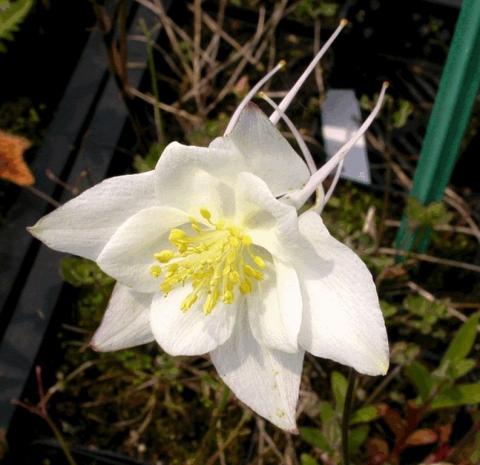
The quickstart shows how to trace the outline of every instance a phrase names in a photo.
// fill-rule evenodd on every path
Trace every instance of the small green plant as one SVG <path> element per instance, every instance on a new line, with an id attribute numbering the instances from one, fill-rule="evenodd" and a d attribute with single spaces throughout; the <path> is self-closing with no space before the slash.
<path id="1" fill-rule="evenodd" d="M 330 381 L 334 399 L 332 402 L 324 401 L 321 402 L 319 411 L 320 423 L 320 427 L 308 427 L 300 428 L 300 435 L 303 441 L 313 447 L 314 451 L 329 457 L 329 463 L 340 463 L 342 416 L 344 408 L 347 391 L 348 383 L 347 379 L 340 372 L 334 371 L 331 376 Z M 372 404 L 367 404 L 353 411 L 349 421 L 350 427 L 350 431 L 349 452 L 352 457 L 356 455 L 369 436 L 370 429 L 368 424 L 373 421 L 379 418 L 381 414 L 381 408 Z M 318 463 L 314 457 L 305 453 L 302 457 L 302 465 L 308 465 Z"/>
<path id="2" fill-rule="evenodd" d="M 480 383 L 458 383 L 459 379 L 467 375 L 476 365 L 476 360 L 468 357 L 473 347 L 476 337 L 480 314 L 475 314 L 466 321 L 455 335 L 442 358 L 438 367 L 432 371 L 418 361 L 413 362 L 406 370 L 407 376 L 417 390 L 418 398 L 414 401 L 420 408 L 431 410 L 480 403 Z"/>
<path id="3" fill-rule="evenodd" d="M 3 41 L 12 41 L 14 38 L 14 32 L 18 31 L 19 27 L 31 10 L 34 4 L 34 0 L 0 0 L 0 52 L 6 52 L 6 47 Z"/>
<path id="4" fill-rule="evenodd" d="M 395 344 L 392 348 L 392 362 L 397 366 L 392 372 L 404 373 L 405 378 L 415 389 L 415 398 L 401 397 L 390 388 L 390 397 L 393 403 L 373 402 L 368 399 L 362 403 L 364 393 L 361 380 L 358 384 L 355 397 L 357 403 L 350 417 L 350 454 L 355 463 L 394 465 L 404 463 L 403 456 L 405 450 L 416 447 L 430 446 L 431 460 L 443 458 L 448 451 L 464 454 L 459 445 L 453 446 L 451 436 L 453 418 L 452 409 L 480 404 L 480 383 L 471 381 L 477 379 L 474 370 L 478 366 L 473 354 L 480 316 L 479 312 L 471 316 L 458 330 L 435 368 L 419 360 L 422 351 L 420 347 L 402 342 Z M 333 400 L 321 400 L 318 412 L 318 425 L 300 428 L 300 438 L 304 444 L 310 446 L 301 456 L 301 465 L 316 465 L 323 463 L 341 464 L 340 449 L 342 417 L 348 385 L 347 379 L 339 372 L 334 371 L 330 378 Z M 472 454 L 467 447 L 467 464 L 477 463 L 477 448 Z M 378 435 L 386 428 L 392 433 L 387 439 Z M 474 424 L 478 424 L 477 412 L 470 410 Z M 480 436 L 473 441 L 477 444 Z"/>
<path id="5" fill-rule="evenodd" d="M 155 143 L 150 146 L 148 151 L 145 156 L 137 155 L 135 156 L 133 164 L 134 167 L 137 172 L 144 172 L 149 171 L 154 169 L 157 162 L 159 158 L 165 147 L 162 144 Z"/>
<path id="6" fill-rule="evenodd" d="M 60 269 L 63 279 L 71 285 L 75 287 L 89 286 L 96 285 L 101 287 L 113 284 L 113 279 L 111 278 L 101 271 L 99 267 L 93 261 L 75 257 L 66 257 L 62 259 Z"/>
<path id="7" fill-rule="evenodd" d="M 448 346 L 436 369 L 432 369 L 416 359 L 404 367 L 406 377 L 414 387 L 417 395 L 415 399 L 407 402 L 404 412 L 392 407 L 386 407 L 382 416 L 383 420 L 394 435 L 393 446 L 388 446 L 383 440 L 382 447 L 387 463 L 398 464 L 401 456 L 407 448 L 429 445 L 433 448 L 432 459 L 443 456 L 445 450 L 451 449 L 450 440 L 450 433 L 452 425 L 449 415 L 440 415 L 443 410 L 471 405 L 480 403 L 480 382 L 465 382 L 460 380 L 466 376 L 477 366 L 477 362 L 469 356 L 474 347 L 480 315 L 478 313 L 471 316 L 459 329 Z M 437 417 L 441 419 L 441 425 L 437 419 L 437 424 L 431 425 L 431 417 Z M 473 461 L 467 463 L 479 463 Z"/>
<path id="8" fill-rule="evenodd" d="M 339 4 L 331 1 L 305 0 L 301 0 L 296 6 L 294 12 L 301 18 L 309 19 L 326 18 L 330 18 L 335 16 L 339 8 Z"/>
<path id="9" fill-rule="evenodd" d="M 437 225 L 448 224 L 451 218 L 451 214 L 446 209 L 442 202 L 434 202 L 426 206 L 422 205 L 416 198 L 410 197 L 407 202 L 407 207 L 406 211 L 410 222 L 413 226 L 425 228 L 433 227 Z"/>

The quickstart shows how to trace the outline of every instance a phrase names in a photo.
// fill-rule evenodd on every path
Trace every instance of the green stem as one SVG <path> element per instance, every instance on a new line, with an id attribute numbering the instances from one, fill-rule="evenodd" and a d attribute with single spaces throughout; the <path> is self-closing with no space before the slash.
<path id="1" fill-rule="evenodd" d="M 349 428 L 351 409 L 353 401 L 354 388 L 355 382 L 355 374 L 354 370 L 350 367 L 348 375 L 348 386 L 345 399 L 344 406 L 342 421 L 342 449 L 343 465 L 350 465 L 349 454 Z"/>
<path id="2" fill-rule="evenodd" d="M 217 426 L 217 421 L 222 414 L 228 402 L 230 395 L 230 391 L 228 387 L 224 386 L 221 398 L 217 408 L 212 415 L 209 427 L 201 442 L 200 446 L 197 452 L 193 461 L 193 465 L 199 465 L 205 463 L 206 448 L 213 437 L 215 433 Z"/>
<path id="3" fill-rule="evenodd" d="M 69 447 L 67 443 L 62 435 L 60 431 L 55 424 L 48 415 L 43 416 L 43 417 L 49 426 L 58 442 L 66 458 L 69 465 L 77 465 L 77 464 L 72 455 Z"/>
<path id="4" fill-rule="evenodd" d="M 147 58 L 151 82 L 152 92 L 155 98 L 156 102 L 160 102 L 159 96 L 159 92 L 155 66 L 152 41 L 152 36 L 143 18 L 140 22 L 140 26 L 147 40 Z M 165 137 L 162 117 L 161 116 L 159 105 L 153 105 L 154 117 L 158 143 L 161 145 L 165 143 Z"/>

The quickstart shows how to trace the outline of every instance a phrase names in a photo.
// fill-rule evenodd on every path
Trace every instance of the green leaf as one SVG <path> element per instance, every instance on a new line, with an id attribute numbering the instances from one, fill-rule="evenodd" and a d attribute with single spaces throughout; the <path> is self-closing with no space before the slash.
<path id="1" fill-rule="evenodd" d="M 148 151 L 145 156 L 135 155 L 133 165 L 137 172 L 144 172 L 149 171 L 154 169 L 165 147 L 164 145 L 155 143 L 150 146 Z"/>
<path id="2" fill-rule="evenodd" d="M 97 266 L 95 262 L 81 258 L 75 257 L 63 257 L 60 263 L 60 271 L 63 279 L 71 285 L 75 287 L 94 285 L 110 285 L 114 280 L 108 276 Z"/>
<path id="3" fill-rule="evenodd" d="M 447 388 L 438 395 L 435 398 L 431 404 L 432 410 L 438 409 L 480 403 L 480 383 L 476 384 L 465 384 Z"/>
<path id="4" fill-rule="evenodd" d="M 304 454 L 306 453 L 300 455 L 302 456 L 300 457 L 301 461 L 301 465 L 318 465 L 318 463 L 315 458 L 308 454 Z"/>
<path id="5" fill-rule="evenodd" d="M 0 51 L 5 51 L 5 47 L 1 40 L 12 40 L 13 38 L 12 33 L 18 30 L 19 25 L 21 24 L 32 8 L 34 4 L 34 0 L 17 0 L 13 2 L 2 2 L 0 12 L 0 43 L 1 47 Z"/>
<path id="6" fill-rule="evenodd" d="M 424 403 L 429 397 L 435 382 L 433 378 L 428 370 L 424 365 L 417 361 L 413 361 L 410 365 L 405 368 L 405 373 L 408 378 L 416 389 L 419 396 Z"/>
<path id="7" fill-rule="evenodd" d="M 388 318 L 395 315 L 398 311 L 397 307 L 381 299 L 380 304 L 381 308 L 384 318 Z"/>
<path id="8" fill-rule="evenodd" d="M 340 372 L 334 371 L 331 376 L 331 386 L 335 401 L 337 410 L 343 410 L 348 384 L 347 380 Z"/>
<path id="9" fill-rule="evenodd" d="M 319 429 L 310 427 L 304 427 L 299 430 L 301 436 L 303 440 L 312 446 L 320 449 L 326 452 L 331 451 L 331 447 L 325 437 Z"/>
<path id="10" fill-rule="evenodd" d="M 364 443 L 368 437 L 369 433 L 369 425 L 362 425 L 350 430 L 349 436 L 349 452 L 351 456 L 356 454 L 360 448 Z"/>
<path id="11" fill-rule="evenodd" d="M 312 19 L 324 17 L 330 18 L 335 16 L 337 12 L 339 7 L 338 3 L 323 0 L 320 2 L 317 0 L 302 0 L 301 2 L 297 2 L 294 10 L 295 14 L 302 18 L 308 19 Z"/>
<path id="12" fill-rule="evenodd" d="M 372 405 L 370 405 L 361 408 L 354 412 L 351 417 L 350 421 L 350 425 L 354 425 L 360 423 L 364 423 L 372 421 L 379 418 L 380 414 L 378 408 Z"/>
<path id="13" fill-rule="evenodd" d="M 455 335 L 442 359 L 440 366 L 451 366 L 460 360 L 465 358 L 470 352 L 473 346 L 476 336 L 480 313 L 478 313 L 471 316 L 460 328 Z"/>
<path id="14" fill-rule="evenodd" d="M 407 198 L 406 212 L 411 225 L 417 227 L 431 227 L 442 224 L 447 224 L 451 218 L 451 216 L 442 202 L 433 202 L 425 206 L 417 199 L 413 197 Z"/>
<path id="15" fill-rule="evenodd" d="M 403 99 L 398 100 L 398 108 L 393 114 L 393 124 L 395 128 L 399 128 L 403 127 L 406 123 L 409 117 L 413 111 L 413 107 L 410 102 Z"/>
<path id="16" fill-rule="evenodd" d="M 457 379 L 465 375 L 473 369 L 476 365 L 476 361 L 472 359 L 463 359 L 459 360 L 449 367 L 448 373 L 452 378 Z"/>
<path id="17" fill-rule="evenodd" d="M 329 402 L 322 402 L 320 405 L 320 414 L 321 420 L 324 425 L 331 423 L 334 419 L 335 415 L 335 412 L 332 406 Z"/>

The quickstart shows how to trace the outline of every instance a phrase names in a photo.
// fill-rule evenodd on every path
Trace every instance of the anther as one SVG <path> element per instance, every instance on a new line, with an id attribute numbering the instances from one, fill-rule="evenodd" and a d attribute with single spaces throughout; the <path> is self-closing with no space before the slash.
<path id="1" fill-rule="evenodd" d="M 206 219 L 206 220 L 210 222 L 211 218 L 211 214 L 209 210 L 205 208 L 200 208 L 200 213 L 202 217 Z"/>
<path id="2" fill-rule="evenodd" d="M 240 291 L 244 294 L 246 294 L 251 293 L 252 289 L 252 287 L 251 282 L 247 279 L 246 279 L 240 283 Z"/>
<path id="3" fill-rule="evenodd" d="M 152 277 L 156 278 L 160 276 L 161 272 L 161 267 L 158 265 L 152 265 L 150 268 L 150 273 Z"/>
<path id="4" fill-rule="evenodd" d="M 265 268 L 266 266 L 266 265 L 263 259 L 259 256 L 252 256 L 253 260 L 257 266 L 259 266 L 261 268 Z"/>
<path id="5" fill-rule="evenodd" d="M 246 275 L 254 278 L 258 280 L 262 280 L 263 278 L 263 274 L 255 269 L 249 265 L 244 265 L 244 270 Z"/>
<path id="6" fill-rule="evenodd" d="M 198 299 L 198 295 L 195 293 L 191 293 L 182 301 L 181 306 L 181 310 L 185 312 L 188 311 L 197 300 Z"/>
<path id="7" fill-rule="evenodd" d="M 240 276 L 238 272 L 234 270 L 229 273 L 229 278 L 230 282 L 234 283 L 235 284 L 240 282 Z"/>
<path id="8" fill-rule="evenodd" d="M 185 238 L 186 234 L 183 230 L 177 229 L 175 228 L 170 231 L 169 237 L 169 241 L 173 243 L 174 243 Z"/>
<path id="9" fill-rule="evenodd" d="M 231 304 L 233 302 L 234 298 L 233 292 L 229 290 L 228 290 L 224 292 L 223 297 L 223 303 L 227 304 Z"/>
<path id="10" fill-rule="evenodd" d="M 180 304 L 180 309 L 185 312 L 189 310 L 198 301 L 206 315 L 211 313 L 219 301 L 228 304 L 233 303 L 237 294 L 248 294 L 252 292 L 254 280 L 263 280 L 263 273 L 259 270 L 266 266 L 262 258 L 252 254 L 251 248 L 252 240 L 242 229 L 223 220 L 213 221 L 211 211 L 203 207 L 198 210 L 202 217 L 210 224 L 200 223 L 194 218 L 190 218 L 191 227 L 198 233 L 190 234 L 181 229 L 173 228 L 169 234 L 169 240 L 177 249 L 164 249 L 153 255 L 161 263 L 150 266 L 150 273 L 155 277 L 162 275 L 163 279 L 159 286 L 160 290 L 165 294 L 181 286 L 192 286 L 192 292 L 186 296 Z M 250 264 L 244 261 L 249 258 Z"/>
<path id="11" fill-rule="evenodd" d="M 155 259 L 156 259 L 162 263 L 166 263 L 170 261 L 175 255 L 175 253 L 171 250 L 165 249 L 167 250 L 161 250 L 163 251 L 154 254 Z"/>
<path id="12" fill-rule="evenodd" d="M 205 302 L 203 306 L 204 313 L 208 315 L 209 314 L 210 314 L 217 303 L 218 301 L 218 291 L 214 290 L 213 292 L 209 293 Z"/>

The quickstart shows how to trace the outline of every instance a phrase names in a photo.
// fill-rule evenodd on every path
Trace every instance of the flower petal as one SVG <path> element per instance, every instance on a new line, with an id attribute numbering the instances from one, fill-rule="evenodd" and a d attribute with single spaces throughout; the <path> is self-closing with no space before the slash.
<path id="1" fill-rule="evenodd" d="M 37 238 L 53 249 L 74 254 L 95 260 L 118 226 L 131 216 L 142 209 L 158 204 L 154 190 L 154 171 L 144 173 L 115 177 L 108 179 L 89 189 L 39 220 L 29 231 Z"/>
<path id="2" fill-rule="evenodd" d="M 265 182 L 251 173 L 243 172 L 238 175 L 236 183 L 236 223 L 242 225 L 248 232 L 255 244 L 264 248 L 274 256 L 285 262 L 289 262 L 292 257 L 297 257 L 302 254 L 311 255 L 314 251 L 311 245 L 300 233 L 298 226 L 298 216 L 295 208 L 276 199 Z"/>
<path id="3" fill-rule="evenodd" d="M 279 196 L 293 190 L 301 188 L 309 178 L 309 172 L 307 166 L 276 127 L 272 124 L 268 118 L 255 104 L 251 103 L 242 113 L 232 132 L 223 138 L 219 138 L 214 141 L 214 146 L 230 150 L 234 148 L 243 156 L 246 166 L 246 170 L 264 179 L 274 196 Z"/>
<path id="4" fill-rule="evenodd" d="M 147 343 L 154 340 L 150 327 L 149 318 L 152 295 L 137 293 L 124 286 L 117 284 L 114 289 L 106 311 L 99 327 L 92 338 L 91 345 L 94 350 L 103 352 L 119 350 Z"/>
<path id="5" fill-rule="evenodd" d="M 163 204 L 178 208 L 192 215 L 198 216 L 199 207 L 205 207 L 211 210 L 212 214 L 225 217 L 232 214 L 234 194 L 231 187 L 237 175 L 243 165 L 240 157 L 231 151 L 221 150 L 191 146 L 186 146 L 175 142 L 168 145 L 159 160 L 156 167 L 156 191 Z"/>
<path id="6" fill-rule="evenodd" d="M 279 427 L 290 432 L 296 432 L 295 409 L 298 398 L 304 354 L 303 350 L 290 354 L 270 349 L 258 343 L 251 331 L 245 314 L 240 312 L 234 332 L 230 339 L 211 353 L 212 360 L 220 376 L 232 390 L 238 398 L 253 410 Z"/>
<path id="7" fill-rule="evenodd" d="M 386 374 L 389 363 L 389 354 L 386 330 L 375 287 L 371 274 L 365 265 L 355 253 L 330 235 L 318 214 L 306 211 L 300 218 L 299 224 L 301 233 L 310 241 L 318 254 L 313 263 L 307 263 L 302 259 L 297 262 L 296 267 L 303 289 L 304 312 L 299 337 L 299 344 L 308 351 L 317 356 L 331 359 L 343 364 L 351 366 L 361 373 L 372 375 Z"/>
<path id="8" fill-rule="evenodd" d="M 154 297 L 150 317 L 151 328 L 155 338 L 164 351 L 172 355 L 200 355 L 211 351 L 223 343 L 231 336 L 237 315 L 238 307 L 234 304 L 227 305 L 219 302 L 210 314 L 204 315 L 201 299 L 186 312 L 181 310 L 181 304 L 183 300 L 191 291 L 191 285 L 186 287 L 174 289 L 166 296 L 157 293 Z"/>
<path id="9" fill-rule="evenodd" d="M 169 231 L 173 228 L 188 222 L 188 215 L 174 208 L 158 206 L 142 210 L 123 223 L 112 236 L 97 259 L 98 265 L 108 274 L 123 284 L 139 292 L 156 292 L 159 288 L 159 281 L 150 275 L 150 266 L 155 262 L 154 253 L 171 246 L 167 241 Z"/>
<path id="10" fill-rule="evenodd" d="M 248 315 L 253 334 L 259 343 L 269 348 L 291 353 L 299 351 L 297 341 L 301 323 L 302 313 L 302 299 L 300 287 L 297 275 L 294 269 L 275 259 L 274 260 L 275 274 L 265 275 L 265 280 L 258 283 L 258 289 L 247 297 Z"/>

